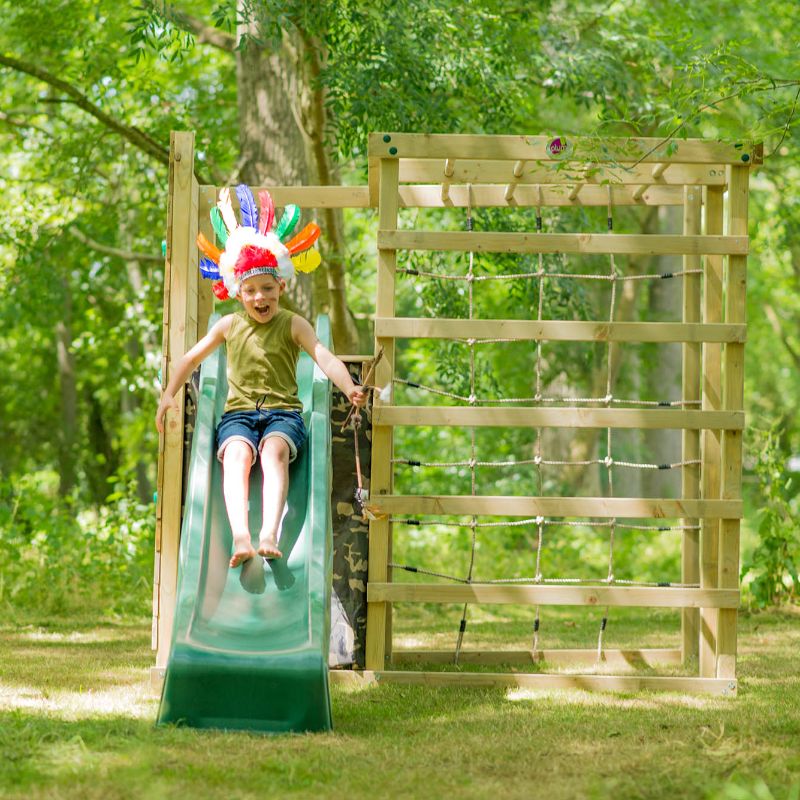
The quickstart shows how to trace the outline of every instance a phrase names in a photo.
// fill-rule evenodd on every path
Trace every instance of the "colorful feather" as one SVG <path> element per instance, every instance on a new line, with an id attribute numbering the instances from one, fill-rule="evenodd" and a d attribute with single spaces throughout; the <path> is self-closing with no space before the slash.
<path id="1" fill-rule="evenodd" d="M 202 233 L 198 233 L 196 240 L 197 245 L 203 254 L 213 262 L 218 263 L 222 254 L 222 251 L 214 245 L 210 243 Z"/>
<path id="2" fill-rule="evenodd" d="M 292 239 L 285 245 L 292 255 L 299 253 L 311 247 L 319 237 L 321 232 L 319 227 L 316 223 L 312 222 L 306 226 Z"/>
<path id="3" fill-rule="evenodd" d="M 220 245 L 224 248 L 228 238 L 228 232 L 223 220 L 219 207 L 215 206 L 210 210 L 210 217 L 213 228 L 215 232 L 217 241 L 219 241 Z"/>
<path id="4" fill-rule="evenodd" d="M 236 194 L 238 198 L 240 206 L 240 215 L 242 226 L 249 227 L 258 230 L 258 210 L 252 193 L 246 184 L 240 184 L 235 187 Z"/>
<path id="5" fill-rule="evenodd" d="M 221 214 L 229 233 L 232 233 L 238 226 L 231 201 L 230 196 L 230 192 L 227 187 L 223 187 L 220 191 L 217 205 L 220 210 Z"/>
<path id="6" fill-rule="evenodd" d="M 261 190 L 259 194 L 260 207 L 261 211 L 259 221 L 259 233 L 264 234 L 271 231 L 274 221 L 275 212 L 274 203 L 270 194 L 265 190 Z"/>
<path id="7" fill-rule="evenodd" d="M 212 283 L 212 290 L 215 296 L 220 300 L 227 300 L 230 296 L 226 287 L 223 281 L 219 280 Z"/>
<path id="8" fill-rule="evenodd" d="M 209 258 L 202 258 L 199 263 L 199 267 L 202 277 L 209 279 L 219 279 L 220 277 L 219 266 Z"/>
<path id="9" fill-rule="evenodd" d="M 286 206 L 276 231 L 278 238 L 282 240 L 293 231 L 300 219 L 300 210 L 298 206 L 291 204 Z"/>
<path id="10" fill-rule="evenodd" d="M 311 249 L 292 257 L 292 262 L 298 272 L 309 273 L 316 269 L 321 264 L 321 257 L 319 252 L 315 249 Z"/>

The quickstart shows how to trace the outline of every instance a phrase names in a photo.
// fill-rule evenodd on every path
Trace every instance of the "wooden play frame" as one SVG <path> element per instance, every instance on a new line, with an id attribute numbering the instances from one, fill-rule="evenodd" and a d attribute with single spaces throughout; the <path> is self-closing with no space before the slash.
<path id="1" fill-rule="evenodd" d="M 682 254 L 687 268 L 703 268 L 703 276 L 684 275 L 682 323 L 633 323 L 484 320 L 470 322 L 470 335 L 568 341 L 683 342 L 682 398 L 702 401 L 701 410 L 405 408 L 375 400 L 370 496 L 380 518 L 371 521 L 365 671 L 331 671 L 331 676 L 343 681 L 506 686 L 634 691 L 643 688 L 736 695 L 736 660 L 743 411 L 743 363 L 749 167 L 761 163 L 760 146 L 692 140 L 669 143 L 651 139 L 557 140 L 553 137 L 446 135 L 377 133 L 369 136 L 369 186 L 268 187 L 278 207 L 293 202 L 304 208 L 377 208 L 379 217 L 375 344 L 386 356 L 377 366 L 376 382 L 384 386 L 394 378 L 394 340 L 404 337 L 454 338 L 464 335 L 464 320 L 408 320 L 395 317 L 396 262 L 398 249 L 523 252 Z M 392 513 L 648 517 L 681 517 L 701 523 L 701 531 L 682 534 L 682 583 L 699 583 L 699 589 L 674 588 L 399 584 L 391 580 Z M 683 428 L 683 460 L 702 459 L 701 467 L 683 467 L 681 499 L 405 496 L 393 495 L 393 427 L 407 424 Z M 697 677 L 499 672 L 425 672 L 387 669 L 388 664 L 447 664 L 452 652 L 393 649 L 391 638 L 393 601 L 665 606 L 682 608 L 682 642 L 677 649 L 603 651 L 607 666 L 678 664 L 697 658 Z M 168 381 L 171 367 L 204 333 L 214 303 L 208 282 L 198 280 L 197 232 L 213 236 L 208 215 L 220 187 L 199 185 L 194 175 L 194 134 L 173 131 L 170 144 L 169 201 L 165 272 L 162 381 Z M 607 205 L 682 205 L 683 235 L 453 233 L 398 230 L 399 207 Z M 177 411 L 170 411 L 159 447 L 152 642 L 157 658 L 151 674 L 156 685 L 166 668 L 174 616 L 183 492 L 184 392 L 179 393 Z M 532 665 L 531 651 L 460 651 L 461 664 Z M 550 664 L 594 664 L 598 650 L 543 650 L 536 656 Z M 574 168 L 560 169 L 566 159 Z"/>

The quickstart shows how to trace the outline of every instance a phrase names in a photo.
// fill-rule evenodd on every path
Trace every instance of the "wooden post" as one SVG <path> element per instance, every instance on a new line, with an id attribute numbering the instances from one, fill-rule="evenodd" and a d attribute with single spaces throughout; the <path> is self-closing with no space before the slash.
<path id="1" fill-rule="evenodd" d="M 198 256 L 195 242 L 198 220 L 198 186 L 193 174 L 194 136 L 193 132 L 171 132 L 170 142 L 169 193 L 164 291 L 164 314 L 162 348 L 162 384 L 166 385 L 174 363 L 197 341 L 198 277 Z M 156 669 L 166 666 L 170 647 L 176 597 L 178 557 L 182 511 L 182 480 L 184 393 L 182 389 L 176 397 L 178 409 L 167 414 L 164 434 L 160 437 L 157 488 L 153 638 L 153 649 L 157 650 Z"/>
<path id="2" fill-rule="evenodd" d="M 391 604 L 387 602 L 368 602 L 367 615 L 366 668 L 371 671 L 384 669 L 387 654 L 391 647 Z M 392 466 L 393 438 L 391 425 L 374 425 L 372 435 L 372 464 L 370 486 L 370 495 L 373 501 L 392 492 Z M 399 160 L 383 158 L 380 163 L 379 206 L 379 230 L 384 231 L 396 230 L 399 198 Z M 388 519 L 383 518 L 370 521 L 368 582 L 386 582 L 390 580 L 388 564 L 391 550 L 392 526 Z M 378 249 L 378 276 L 376 310 L 378 316 L 393 317 L 395 312 L 395 291 L 396 251 L 392 249 Z M 384 347 L 384 356 L 376 369 L 376 385 L 390 388 L 394 373 L 394 339 L 389 337 L 376 339 L 376 352 L 380 347 Z M 382 404 L 376 393 L 375 404 L 378 409 Z"/>
<path id="3" fill-rule="evenodd" d="M 702 344 L 698 343 L 683 343 L 682 348 L 682 397 L 684 401 L 699 401 L 701 397 Z M 682 583 L 700 583 L 699 548 L 700 537 L 698 531 L 684 531 L 682 538 Z M 699 613 L 696 608 L 682 609 L 682 663 L 698 658 L 699 642 Z M 701 283 L 699 275 L 684 275 L 682 323 L 697 323 L 701 321 Z M 686 186 L 684 190 L 684 206 L 683 231 L 685 235 L 698 235 L 701 231 L 701 208 L 702 188 Z M 695 465 L 687 465 L 682 468 L 682 499 L 696 499 L 700 497 L 700 468 Z M 682 434 L 682 461 L 700 460 L 700 430 L 684 430 Z M 694 254 L 683 258 L 684 270 L 700 269 L 702 259 Z M 698 519 L 683 519 L 682 525 L 697 525 Z"/>
<path id="4" fill-rule="evenodd" d="M 702 497 L 706 500 L 720 498 L 721 451 L 719 430 L 704 430 L 702 438 Z M 703 318 L 706 323 L 722 322 L 723 302 L 723 272 L 722 255 L 707 255 L 705 263 L 703 309 Z M 718 544 L 719 522 L 718 518 L 703 518 L 701 525 L 700 588 L 718 588 Z M 721 384 L 721 344 L 707 342 L 704 346 L 702 410 L 716 410 L 722 409 Z M 718 609 L 700 609 L 699 669 L 701 677 L 716 677 L 716 637 L 718 629 Z M 723 187 L 709 186 L 707 190 L 706 207 L 706 235 L 720 235 L 723 228 Z"/>
<path id="5" fill-rule="evenodd" d="M 739 543 L 740 523 L 738 519 L 722 519 L 720 526 L 718 587 L 723 588 L 739 588 Z M 749 171 L 745 166 L 728 167 L 728 230 L 733 235 L 746 235 L 748 226 L 748 193 Z M 721 498 L 726 499 L 737 499 L 741 497 L 742 431 L 724 431 L 722 442 Z M 716 677 L 734 679 L 736 674 L 737 626 L 737 609 L 720 610 L 718 621 Z M 724 378 L 723 409 L 743 409 L 744 343 L 726 343 L 724 351 L 723 374 Z M 746 314 L 746 256 L 728 256 L 725 317 L 727 322 L 744 323 Z"/>

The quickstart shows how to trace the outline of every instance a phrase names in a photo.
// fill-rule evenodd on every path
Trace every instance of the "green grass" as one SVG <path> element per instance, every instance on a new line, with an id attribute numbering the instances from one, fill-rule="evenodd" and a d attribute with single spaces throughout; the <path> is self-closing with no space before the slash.
<path id="1" fill-rule="evenodd" d="M 678 693 L 595 694 L 579 691 L 553 693 L 380 685 L 366 688 L 333 687 L 334 733 L 275 737 L 154 727 L 158 699 L 149 691 L 149 620 L 98 623 L 86 618 L 41 621 L 31 615 L 0 626 L 0 796 L 10 798 L 264 798 L 282 794 L 294 797 L 402 797 L 693 798 L 781 800 L 800 796 L 800 614 L 787 610 L 741 617 L 738 699 L 682 695 Z M 678 628 L 675 612 L 613 611 L 606 637 L 607 647 L 674 645 Z M 446 625 L 427 607 L 403 608 L 396 618 L 395 637 L 408 644 L 452 646 L 460 610 L 449 609 Z M 530 613 L 500 618 L 474 611 L 465 645 L 520 648 L 530 641 Z M 594 646 L 599 616 L 547 609 L 542 621 L 542 646 Z"/>

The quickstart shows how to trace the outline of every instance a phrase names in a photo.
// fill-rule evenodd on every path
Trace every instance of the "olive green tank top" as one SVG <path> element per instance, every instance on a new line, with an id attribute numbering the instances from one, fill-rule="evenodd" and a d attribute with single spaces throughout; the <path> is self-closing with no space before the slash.
<path id="1" fill-rule="evenodd" d="M 228 394 L 224 411 L 250 411 L 259 408 L 271 409 L 302 410 L 296 379 L 296 371 L 299 348 L 292 338 L 291 329 L 293 312 L 280 308 L 278 312 L 268 323 L 255 322 L 243 309 L 234 313 L 232 323 L 226 338 Z"/>

